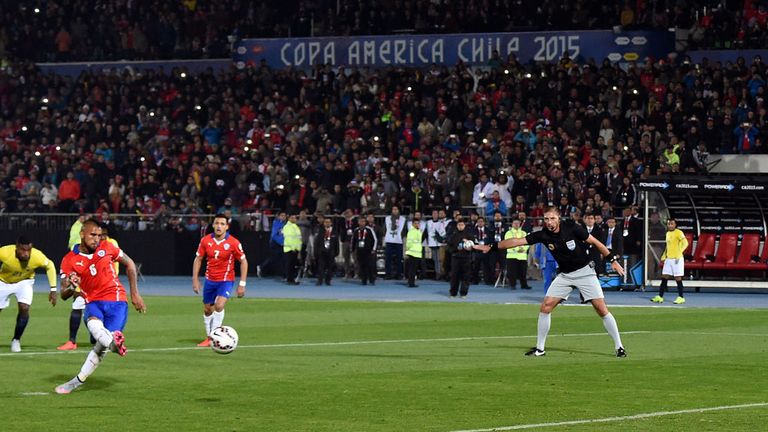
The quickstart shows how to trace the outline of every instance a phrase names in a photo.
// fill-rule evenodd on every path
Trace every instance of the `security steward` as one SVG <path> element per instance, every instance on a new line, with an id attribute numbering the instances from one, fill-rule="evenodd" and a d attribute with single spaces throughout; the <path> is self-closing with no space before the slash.
<path id="1" fill-rule="evenodd" d="M 527 282 L 527 262 L 529 245 L 523 245 L 507 249 L 506 253 L 507 263 L 507 275 L 511 289 L 515 289 L 517 280 L 520 280 L 521 289 L 531 289 Z M 504 239 L 515 238 L 524 238 L 528 234 L 522 230 L 520 220 L 515 219 L 512 223 L 512 227 L 504 234 Z"/>
<path id="2" fill-rule="evenodd" d="M 422 242 L 423 238 L 423 233 L 420 228 L 420 219 L 414 217 L 412 224 L 407 233 L 406 240 L 406 257 L 405 270 L 408 283 L 408 287 L 418 287 L 415 283 L 416 274 L 420 266 L 423 250 Z"/>
<path id="3" fill-rule="evenodd" d="M 296 280 L 297 274 L 298 256 L 302 247 L 302 240 L 300 228 L 296 224 L 297 217 L 295 214 L 288 217 L 288 220 L 282 229 L 282 233 L 284 238 L 283 249 L 286 260 L 286 274 L 287 284 L 292 285 L 297 285 L 300 283 Z"/>

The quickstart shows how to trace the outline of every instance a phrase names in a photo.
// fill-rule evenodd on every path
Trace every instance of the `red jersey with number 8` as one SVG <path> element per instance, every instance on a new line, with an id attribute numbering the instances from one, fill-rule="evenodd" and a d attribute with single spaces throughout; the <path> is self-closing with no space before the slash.
<path id="1" fill-rule="evenodd" d="M 63 259 L 60 268 L 62 278 L 74 272 L 80 277 L 81 281 L 79 287 L 87 304 L 94 301 L 127 301 L 126 292 L 119 280 L 113 265 L 122 255 L 122 250 L 107 241 L 101 241 L 94 253 L 89 255 L 80 251 L 80 245 L 76 245 Z"/>
<path id="2" fill-rule="evenodd" d="M 222 241 L 217 241 L 214 234 L 207 235 L 201 239 L 196 256 L 205 258 L 207 263 L 205 276 L 207 280 L 215 282 L 228 281 L 234 281 L 234 264 L 235 260 L 239 261 L 243 259 L 244 253 L 241 243 L 233 236 L 227 233 Z"/>

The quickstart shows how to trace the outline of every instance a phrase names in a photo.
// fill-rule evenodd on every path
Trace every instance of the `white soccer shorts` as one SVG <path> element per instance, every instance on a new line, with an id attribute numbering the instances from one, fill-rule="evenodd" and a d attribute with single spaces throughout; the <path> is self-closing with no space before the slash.
<path id="1" fill-rule="evenodd" d="M 596 299 L 604 298 L 604 294 L 598 278 L 593 268 L 588 265 L 573 272 L 565 272 L 559 273 L 553 281 L 546 293 L 546 296 L 567 299 L 574 288 L 579 290 L 585 301 Z"/>
<path id="2" fill-rule="evenodd" d="M 33 295 L 33 289 L 34 279 L 28 279 L 13 283 L 6 283 L 0 280 L 0 310 L 8 307 L 11 295 L 15 295 L 18 303 L 23 303 L 28 305 L 32 305 Z"/>
<path id="3" fill-rule="evenodd" d="M 73 301 L 72 305 L 72 309 L 75 310 L 81 310 L 85 309 L 85 305 L 86 305 L 84 298 L 81 296 L 77 296 Z"/>
<path id="4" fill-rule="evenodd" d="M 684 276 L 684 258 L 679 258 L 673 259 L 668 257 L 664 262 L 662 271 L 662 275 L 668 275 L 676 277 L 680 277 Z"/>

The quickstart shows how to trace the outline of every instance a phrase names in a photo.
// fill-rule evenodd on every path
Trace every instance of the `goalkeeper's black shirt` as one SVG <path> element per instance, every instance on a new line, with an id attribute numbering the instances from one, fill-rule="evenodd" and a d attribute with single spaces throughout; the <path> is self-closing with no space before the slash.
<path id="1" fill-rule="evenodd" d="M 554 233 L 545 228 L 541 230 L 527 235 L 526 239 L 529 245 L 540 243 L 547 247 L 558 264 L 561 272 L 572 272 L 582 268 L 589 264 L 590 260 L 587 251 L 587 245 L 585 242 L 589 235 L 583 226 L 576 224 L 572 221 L 561 221 L 558 233 Z"/>

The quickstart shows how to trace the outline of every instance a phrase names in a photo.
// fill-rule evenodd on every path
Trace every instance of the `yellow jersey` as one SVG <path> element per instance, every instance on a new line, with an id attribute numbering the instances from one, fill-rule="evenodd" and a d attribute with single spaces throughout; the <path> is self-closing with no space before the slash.
<path id="1" fill-rule="evenodd" d="M 107 236 L 107 238 L 106 240 L 111 243 L 116 247 L 119 248 L 119 245 L 117 240 L 113 238 Z M 115 274 L 118 274 L 119 272 L 119 262 L 117 261 L 114 262 Z"/>
<path id="2" fill-rule="evenodd" d="M 54 263 L 50 260 L 38 249 L 32 247 L 29 260 L 25 263 L 20 262 L 16 256 L 16 245 L 7 245 L 0 248 L 0 264 L 3 264 L 0 268 L 0 281 L 10 284 L 19 282 L 28 279 L 34 279 L 35 270 L 38 268 L 45 268 L 47 277 L 49 281 L 49 286 L 53 288 L 57 287 L 57 276 Z"/>
<path id="3" fill-rule="evenodd" d="M 688 245 L 688 242 L 683 232 L 679 228 L 672 231 L 667 231 L 666 236 L 666 248 L 660 260 L 665 260 L 666 258 L 675 259 L 682 258 L 684 252 Z"/>

